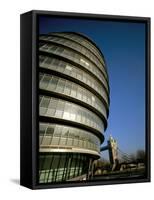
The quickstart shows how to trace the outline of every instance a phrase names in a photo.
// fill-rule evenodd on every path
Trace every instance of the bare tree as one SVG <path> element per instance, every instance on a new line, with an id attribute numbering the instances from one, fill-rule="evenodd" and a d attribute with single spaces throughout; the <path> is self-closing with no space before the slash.
<path id="1" fill-rule="evenodd" d="M 138 150 L 136 153 L 136 160 L 139 162 L 145 163 L 145 151 L 143 150 Z"/>

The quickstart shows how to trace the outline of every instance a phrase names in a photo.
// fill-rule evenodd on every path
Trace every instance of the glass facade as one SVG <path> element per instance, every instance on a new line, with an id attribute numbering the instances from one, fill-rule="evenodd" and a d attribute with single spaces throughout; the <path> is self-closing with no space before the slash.
<path id="1" fill-rule="evenodd" d="M 94 44 L 93 44 L 84 38 L 80 35 L 75 35 L 72 33 L 53 33 L 50 35 L 54 35 L 66 38 L 70 40 L 79 44 L 82 44 L 83 47 L 85 47 L 95 54 L 95 57 L 96 55 L 98 59 L 99 57 L 99 59 L 103 64 L 105 67 L 105 63 L 104 60 L 102 56 Z"/>
<path id="2" fill-rule="evenodd" d="M 40 183 L 44 183 L 61 182 L 71 180 L 71 178 L 73 178 L 81 175 L 86 173 L 88 169 L 88 165 L 90 162 L 90 158 L 83 154 L 78 154 L 66 153 L 68 154 L 61 153 L 41 154 L 40 152 L 40 157 L 39 170 L 40 168 L 39 175 L 39 181 Z"/>
<path id="3" fill-rule="evenodd" d="M 40 40 L 45 41 L 50 41 L 56 44 L 60 44 L 62 45 L 70 48 L 81 53 L 96 65 L 96 67 L 98 67 L 102 72 L 107 79 L 107 75 L 105 71 L 105 68 L 102 67 L 102 64 L 104 65 L 104 62 L 102 63 L 90 50 L 86 48 L 80 44 L 71 40 L 67 40 L 69 39 L 53 36 L 44 37 L 46 36 L 40 36 Z M 43 42 L 42 45 L 43 47 Z"/>
<path id="4" fill-rule="evenodd" d="M 41 73 L 40 76 L 40 89 L 51 91 L 66 95 L 79 100 L 82 102 L 86 103 L 91 106 L 93 107 L 103 114 L 106 118 L 106 109 L 104 105 L 98 97 L 91 92 L 85 88 L 73 82 L 60 77 Z M 107 103 L 107 96 L 104 95 L 105 100 Z"/>
<path id="5" fill-rule="evenodd" d="M 78 64 L 83 67 L 98 78 L 107 88 L 107 82 L 105 78 L 103 73 L 89 60 L 83 56 L 82 56 L 75 51 L 68 48 L 62 47 L 64 46 L 59 46 L 55 44 L 52 44 L 48 43 L 50 44 L 45 44 L 40 47 L 40 51 L 46 52 L 61 56 L 62 57 L 69 59 L 69 60 L 75 62 L 73 63 Z"/>
<path id="6" fill-rule="evenodd" d="M 100 157 L 100 146 L 104 139 L 103 133 L 106 130 L 109 105 L 109 89 L 108 76 L 103 55 L 94 43 L 84 36 L 77 33 L 52 33 L 38 37 L 40 41 L 39 50 L 39 114 L 39 183 L 47 183 L 76 180 L 81 180 L 81 176 L 88 181 L 92 166 L 92 162 Z"/>
<path id="7" fill-rule="evenodd" d="M 40 113 L 39 111 L 40 116 L 45 116 L 49 117 L 58 118 L 71 121 L 77 122 L 81 124 L 86 125 L 92 128 L 96 129 L 101 132 L 105 131 L 104 130 L 104 126 L 102 120 L 95 114 L 86 108 L 80 106 L 71 102 L 62 100 L 57 98 L 44 96 L 40 96 Z"/>
<path id="8" fill-rule="evenodd" d="M 58 149 L 61 145 L 62 146 L 65 148 L 69 147 L 70 148 L 80 148 L 84 153 L 84 149 L 86 149 L 90 151 L 88 152 L 92 152 L 97 155 L 99 154 L 100 142 L 100 141 L 97 136 L 93 135 L 93 133 L 77 128 L 72 127 L 70 126 L 62 125 L 47 123 L 40 123 L 40 137 L 39 139 L 40 147 L 44 148 L 48 148 L 53 147 Z"/>
<path id="9" fill-rule="evenodd" d="M 78 68 L 78 67 L 68 63 L 62 60 L 51 57 L 43 56 L 42 55 L 39 57 L 40 61 L 39 64 L 40 68 L 43 68 L 59 72 L 60 73 L 69 76 L 82 82 L 87 85 L 93 89 L 100 95 L 105 99 L 105 98 L 107 95 L 107 93 L 105 91 L 109 92 L 107 84 L 106 85 L 104 81 L 105 87 L 105 89 L 104 89 L 102 84 L 101 84 L 93 77 L 89 74 L 87 73 L 82 69 Z M 108 103 L 108 96 L 107 99 L 107 105 Z"/>

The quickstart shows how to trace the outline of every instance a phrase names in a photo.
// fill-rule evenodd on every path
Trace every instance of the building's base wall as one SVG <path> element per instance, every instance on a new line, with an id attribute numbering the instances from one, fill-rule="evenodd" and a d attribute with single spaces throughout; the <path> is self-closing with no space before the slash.
<path id="1" fill-rule="evenodd" d="M 40 153 L 39 169 L 39 183 L 49 183 L 58 182 L 69 181 L 69 180 L 82 175 L 85 174 L 87 179 L 88 177 L 88 175 L 91 168 L 91 165 L 93 158 L 92 158 L 85 154 L 73 153 Z"/>

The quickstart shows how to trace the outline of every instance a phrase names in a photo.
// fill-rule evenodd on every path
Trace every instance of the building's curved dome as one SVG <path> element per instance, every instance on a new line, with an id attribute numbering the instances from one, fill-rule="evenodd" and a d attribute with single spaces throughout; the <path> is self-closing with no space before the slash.
<path id="1" fill-rule="evenodd" d="M 103 55 L 96 45 L 87 37 L 79 33 L 67 32 L 45 34 L 39 36 L 39 78 L 40 76 L 39 89 L 40 105 L 39 109 L 40 121 L 39 126 L 40 132 L 39 136 L 40 146 L 40 168 L 40 174 L 39 183 L 46 183 L 58 181 L 65 181 L 78 176 L 85 174 L 88 176 L 92 161 L 100 157 L 100 145 L 104 140 L 104 132 L 107 126 L 107 121 L 109 110 L 109 89 L 108 76 Z"/>

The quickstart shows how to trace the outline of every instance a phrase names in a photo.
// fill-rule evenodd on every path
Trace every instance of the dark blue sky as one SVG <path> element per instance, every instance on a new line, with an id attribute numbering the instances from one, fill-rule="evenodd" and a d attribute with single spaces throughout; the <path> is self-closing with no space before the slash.
<path id="1" fill-rule="evenodd" d="M 130 154 L 139 149 L 145 149 L 145 23 L 139 23 L 103 21 L 80 19 L 53 18 L 47 17 L 40 17 L 39 25 L 39 30 L 41 34 L 44 33 L 62 31 L 73 31 L 83 33 L 92 39 L 102 51 L 105 57 L 109 74 L 110 94 L 110 112 L 108 122 L 108 127 L 105 133 L 105 141 L 103 145 L 105 145 L 110 133 L 117 141 L 120 149 Z"/>

